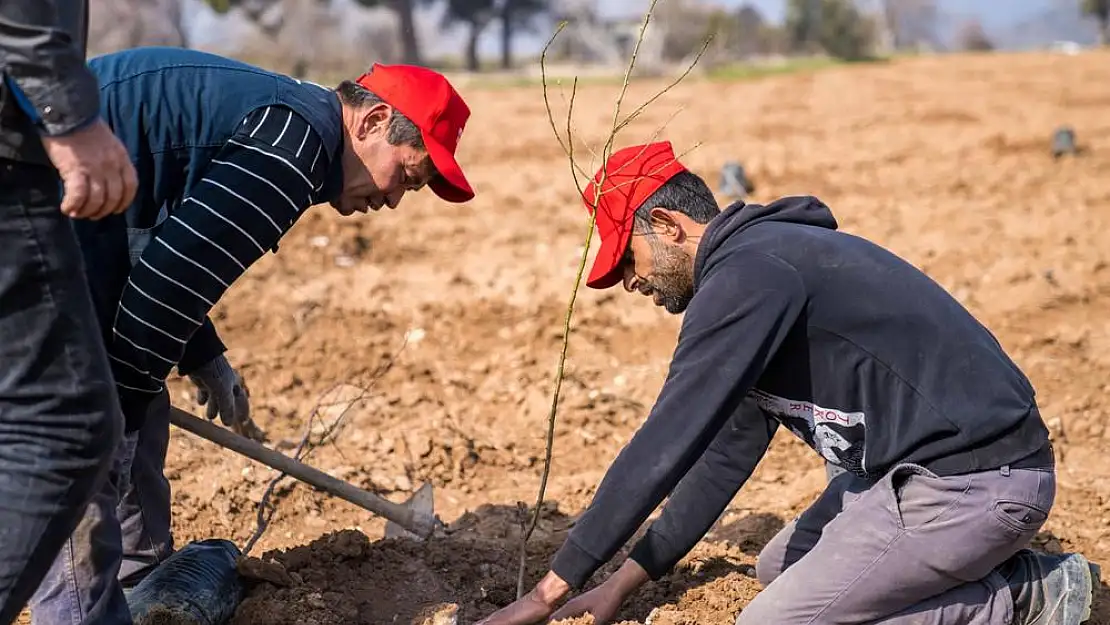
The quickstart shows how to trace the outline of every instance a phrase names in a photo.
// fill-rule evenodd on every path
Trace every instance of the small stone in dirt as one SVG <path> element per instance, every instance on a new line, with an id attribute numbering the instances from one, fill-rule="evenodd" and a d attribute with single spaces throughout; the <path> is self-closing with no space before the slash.
<path id="1" fill-rule="evenodd" d="M 281 563 L 273 560 L 265 561 L 255 558 L 240 558 L 237 564 L 237 569 L 240 575 L 249 580 L 265 581 L 278 586 L 287 587 L 294 585 L 293 578 Z"/>
<path id="2" fill-rule="evenodd" d="M 459 606 L 455 603 L 441 603 L 422 609 L 411 622 L 415 625 L 457 625 L 458 613 Z"/>
<path id="3" fill-rule="evenodd" d="M 360 532 L 346 530 L 335 533 L 331 538 L 330 545 L 334 553 L 350 558 L 357 558 L 363 555 L 363 554 L 369 546 L 369 542 L 366 536 Z"/>

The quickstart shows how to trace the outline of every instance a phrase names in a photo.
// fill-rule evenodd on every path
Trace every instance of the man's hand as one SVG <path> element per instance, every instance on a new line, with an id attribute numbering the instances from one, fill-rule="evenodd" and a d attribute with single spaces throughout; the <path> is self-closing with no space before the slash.
<path id="1" fill-rule="evenodd" d="M 60 175 L 64 185 L 64 195 L 60 210 L 70 218 L 95 220 L 124 211 L 132 203 L 137 187 L 136 173 L 125 148 L 101 119 L 97 118 L 92 124 L 64 136 L 41 136 L 47 154 Z"/>
<path id="2" fill-rule="evenodd" d="M 624 601 L 625 596 L 618 592 L 614 586 L 606 582 L 599 586 L 570 600 L 550 617 L 553 620 L 569 619 L 587 614 L 592 615 L 594 625 L 605 625 L 611 621 Z"/>
<path id="3" fill-rule="evenodd" d="M 250 418 L 249 392 L 240 374 L 232 368 L 224 356 L 222 354 L 188 375 L 189 379 L 197 386 L 197 402 L 201 405 L 207 405 L 206 416 L 211 421 L 218 415 L 225 426 L 234 427 L 239 434 L 246 424 L 254 425 Z"/>
<path id="4" fill-rule="evenodd" d="M 588 592 L 578 596 L 568 602 L 551 616 L 551 620 L 567 619 L 587 614 L 593 615 L 595 625 L 605 625 L 613 620 L 621 606 L 630 594 L 650 578 L 638 563 L 630 559 L 622 565 L 620 569 L 599 586 Z"/>
<path id="5" fill-rule="evenodd" d="M 554 606 L 569 592 L 569 585 L 553 572 L 548 572 L 532 590 L 516 601 L 480 621 L 475 625 L 528 625 L 545 622 L 554 610 Z"/>

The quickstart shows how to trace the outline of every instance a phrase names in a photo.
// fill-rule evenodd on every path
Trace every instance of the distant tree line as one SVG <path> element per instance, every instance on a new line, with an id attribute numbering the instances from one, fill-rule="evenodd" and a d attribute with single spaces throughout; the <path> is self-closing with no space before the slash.
<path id="1" fill-rule="evenodd" d="M 532 28 L 534 19 L 549 10 L 548 0 L 446 0 L 446 11 L 444 17 L 444 26 L 464 25 L 469 31 L 467 47 L 465 56 L 467 68 L 476 71 L 480 68 L 477 52 L 477 41 L 490 25 L 496 22 L 500 25 L 501 67 L 510 68 L 513 62 L 512 41 L 515 33 Z M 357 4 L 369 8 L 386 8 L 395 14 L 398 20 L 398 36 L 401 46 L 401 61 L 409 64 L 422 65 L 426 64 L 420 43 L 417 37 L 415 14 L 417 7 L 434 5 L 440 0 L 354 0 Z M 216 12 L 225 13 L 234 8 L 242 8 L 247 16 L 257 20 L 263 16 L 266 9 L 283 0 L 205 0 Z M 316 0 L 325 3 L 330 0 Z"/>
<path id="2" fill-rule="evenodd" d="M 522 32 L 536 32 L 541 18 L 567 19 L 591 26 L 579 33 L 578 40 L 606 40 L 608 63 L 617 49 L 625 54 L 632 27 L 618 33 L 598 19 L 596 5 L 606 0 L 353 0 L 358 5 L 391 13 L 396 20 L 362 20 L 360 37 L 331 40 L 319 34 L 338 30 L 346 16 L 331 10 L 332 0 L 202 0 L 220 14 L 236 11 L 256 26 L 264 41 L 253 42 L 251 55 L 273 61 L 279 49 L 282 68 L 300 75 L 308 70 L 335 69 L 368 58 L 387 58 L 411 64 L 427 65 L 416 26 L 416 9 L 437 5 L 443 9 L 441 28 L 465 28 L 467 35 L 460 57 L 467 70 L 480 71 L 478 40 L 497 27 L 500 47 L 499 67 L 507 69 L 514 65 L 513 37 Z M 946 47 L 941 40 L 937 0 L 787 0 L 782 24 L 770 23 L 751 2 L 728 10 L 713 0 L 663 0 L 657 5 L 653 23 L 658 43 L 651 48 L 658 62 L 678 62 L 689 59 L 712 33 L 715 39 L 704 60 L 705 64 L 737 62 L 756 57 L 823 54 L 850 62 L 898 52 Z M 95 47 L 114 49 L 144 45 L 188 45 L 181 0 L 98 0 L 93 6 L 93 30 L 90 37 Z M 995 47 L 979 21 L 970 20 L 958 25 L 951 46 L 963 50 L 990 50 Z M 1082 12 L 1097 22 L 1102 43 L 1110 41 L 1110 0 L 1059 0 L 1077 3 Z M 574 45 L 563 48 L 562 58 L 574 61 Z M 578 45 L 579 54 L 589 45 Z"/>

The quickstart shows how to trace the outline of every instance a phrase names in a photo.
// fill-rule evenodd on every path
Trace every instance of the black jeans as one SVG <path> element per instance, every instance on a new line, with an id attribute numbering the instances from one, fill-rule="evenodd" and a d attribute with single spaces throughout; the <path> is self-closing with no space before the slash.
<path id="1" fill-rule="evenodd" d="M 54 170 L 0 159 L 0 625 L 13 622 L 41 581 L 83 514 L 89 501 L 106 480 L 113 453 L 121 441 L 123 422 L 103 342 L 87 286 L 82 257 L 69 220 L 59 212 L 60 186 Z"/>
<path id="2" fill-rule="evenodd" d="M 163 391 L 151 405 L 141 429 L 127 434 L 115 455 L 109 477 L 87 507 L 80 522 L 59 554 L 31 601 L 32 625 L 131 625 L 132 621 L 123 588 L 135 585 L 173 552 L 170 485 L 163 472 L 169 437 L 169 394 Z"/>

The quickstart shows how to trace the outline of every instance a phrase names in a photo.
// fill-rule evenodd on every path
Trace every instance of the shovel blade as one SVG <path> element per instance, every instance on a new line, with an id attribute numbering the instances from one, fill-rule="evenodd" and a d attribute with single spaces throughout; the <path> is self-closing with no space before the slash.
<path id="1" fill-rule="evenodd" d="M 424 483 L 403 505 L 419 514 L 434 518 L 434 491 L 431 483 Z M 391 521 L 387 521 L 384 532 L 385 538 L 410 538 L 422 541 L 420 537 L 406 530 L 399 525 Z"/>

